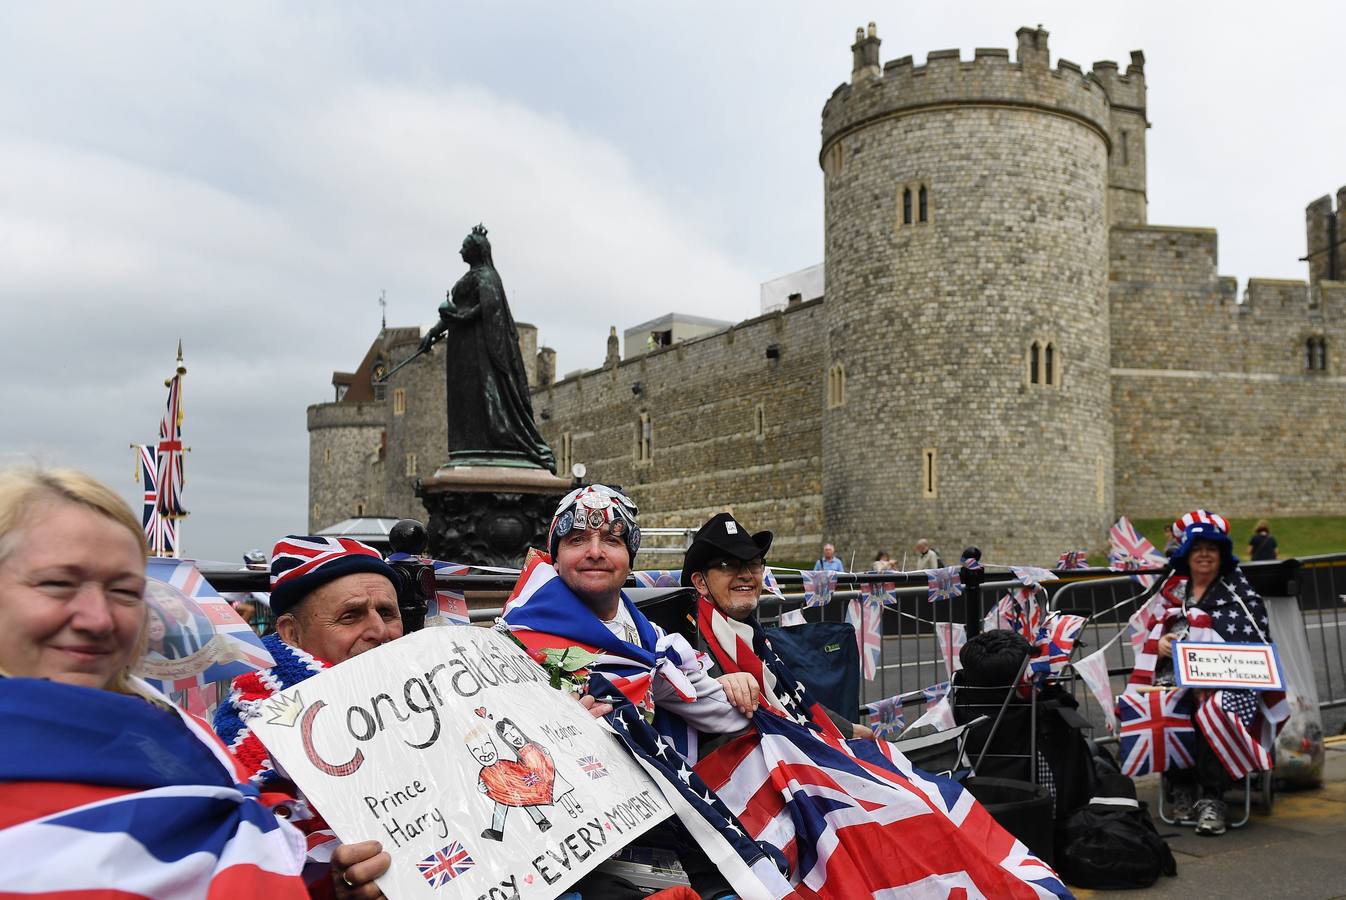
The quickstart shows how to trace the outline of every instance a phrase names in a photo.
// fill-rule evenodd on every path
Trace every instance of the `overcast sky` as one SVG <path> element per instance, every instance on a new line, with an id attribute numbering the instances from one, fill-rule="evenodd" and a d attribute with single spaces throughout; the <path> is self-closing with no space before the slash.
<path id="1" fill-rule="evenodd" d="M 516 317 L 536 324 L 564 372 L 601 363 L 609 324 L 622 329 L 671 310 L 738 320 L 758 313 L 758 283 L 822 260 L 822 194 L 817 158 L 820 108 L 835 86 L 848 78 L 854 28 L 875 19 L 885 60 L 947 48 L 1012 47 L 1017 26 L 1044 24 L 1053 54 L 1084 65 L 1144 49 L 1149 90 L 1149 221 L 1219 228 L 1221 273 L 1238 277 L 1305 278 L 1303 206 L 1346 182 L 1340 70 L 1346 5 L 1328 2 L 1252 3 L 728 3 L 76 3 L 55 1 L 0 6 L 0 360 L 0 462 L 34 460 L 89 469 L 137 502 L 129 442 L 154 440 L 178 338 L 186 345 L 187 553 L 222 560 L 306 526 L 307 405 L 331 399 L 331 371 L 353 369 L 378 330 L 380 290 L 387 290 L 389 325 L 430 325 L 445 290 L 464 271 L 455 251 L 471 224 L 486 223 Z"/>

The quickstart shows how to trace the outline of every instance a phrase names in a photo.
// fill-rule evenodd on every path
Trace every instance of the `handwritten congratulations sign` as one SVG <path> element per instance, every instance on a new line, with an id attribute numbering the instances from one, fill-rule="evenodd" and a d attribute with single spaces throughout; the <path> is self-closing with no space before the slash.
<path id="1" fill-rule="evenodd" d="M 474 900 L 554 897 L 672 812 L 661 794 L 602 721 L 594 719 L 579 703 L 549 687 L 546 673 L 506 637 L 485 628 L 455 627 L 423 630 L 355 657 L 267 700 L 250 726 L 343 842 L 378 839 L 394 860 L 378 884 L 389 898 L 462 898 Z"/>
<path id="2" fill-rule="evenodd" d="M 1274 644 L 1176 642 L 1174 646 L 1175 675 L 1178 685 L 1187 688 L 1231 688 L 1281 691 L 1285 689 L 1279 662 Z"/>

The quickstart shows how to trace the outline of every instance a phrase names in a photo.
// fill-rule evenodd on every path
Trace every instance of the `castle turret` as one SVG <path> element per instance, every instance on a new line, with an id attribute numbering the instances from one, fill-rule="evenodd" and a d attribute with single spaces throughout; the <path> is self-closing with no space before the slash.
<path id="1" fill-rule="evenodd" d="M 827 377 L 818 394 L 824 406 L 823 455 L 825 535 L 844 547 L 879 534 L 898 548 L 932 536 L 948 558 L 965 543 L 979 543 L 988 559 L 1053 561 L 1065 545 L 1095 545 L 1111 519 L 1113 438 L 1109 397 L 1108 202 L 1113 120 L 1105 87 L 1066 59 L 1050 69 L 1046 30 L 1020 29 L 1017 62 L 1003 49 L 978 49 L 968 62 L 955 50 L 931 52 L 923 66 L 906 57 L 884 64 L 881 76 L 839 86 L 823 109 L 821 162 L 825 178 Z"/>
<path id="2" fill-rule="evenodd" d="M 875 78 L 881 75 L 879 50 L 881 41 L 877 36 L 875 23 L 871 22 L 868 26 L 868 32 L 860 28 L 856 28 L 856 40 L 852 47 L 853 60 L 852 83 L 867 78 Z"/>
<path id="3" fill-rule="evenodd" d="M 1337 192 L 1337 205 L 1334 211 L 1332 196 L 1325 195 L 1312 202 L 1306 209 L 1306 225 L 1307 251 L 1305 259 L 1308 263 L 1310 283 L 1316 284 L 1322 281 L 1346 281 L 1346 224 L 1343 220 L 1343 214 L 1346 210 L 1346 185 Z"/>
<path id="4" fill-rule="evenodd" d="M 1131 62 L 1124 74 L 1119 74 L 1116 62 L 1104 61 L 1094 63 L 1091 74 L 1103 87 L 1109 101 L 1109 132 L 1112 143 L 1108 169 L 1109 221 L 1111 225 L 1138 226 L 1147 224 L 1146 132 L 1149 127 L 1146 111 L 1146 87 L 1144 73 L 1144 53 L 1138 50 L 1131 53 Z"/>

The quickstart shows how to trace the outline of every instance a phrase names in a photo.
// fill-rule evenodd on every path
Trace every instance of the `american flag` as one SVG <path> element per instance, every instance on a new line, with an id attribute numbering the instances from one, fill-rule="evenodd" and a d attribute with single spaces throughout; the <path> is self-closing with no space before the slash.
<path id="1" fill-rule="evenodd" d="M 1063 570 L 1084 569 L 1089 567 L 1086 550 L 1070 550 L 1061 554 L 1058 561 L 1057 570 Z"/>
<path id="2" fill-rule="evenodd" d="M 1109 560 L 1112 568 L 1129 571 L 1138 569 L 1161 568 L 1167 565 L 1167 558 L 1161 553 L 1145 538 L 1139 534 L 1126 516 L 1121 516 L 1111 528 L 1109 534 L 1110 543 Z M 1132 579 L 1147 587 L 1152 584 L 1156 576 L 1150 575 L 1134 575 Z"/>
<path id="3" fill-rule="evenodd" d="M 942 600 L 949 600 L 962 595 L 962 586 L 959 566 L 946 567 L 927 570 L 928 590 L 928 598 L 930 602 Z"/>
<path id="4" fill-rule="evenodd" d="M 1132 777 L 1194 765 L 1196 746 L 1191 714 L 1191 696 L 1189 691 L 1172 691 L 1128 692 L 1119 697 L 1120 741 L 1123 774 Z"/>
<path id="5" fill-rule="evenodd" d="M 181 428 L 183 419 L 181 400 L 182 394 L 182 377 L 186 370 L 181 364 L 181 347 L 179 347 L 179 368 L 168 382 L 169 391 L 165 413 L 161 420 L 157 450 L 157 464 L 158 510 L 162 515 L 172 518 L 184 517 L 189 514 L 182 504 L 182 492 L 184 485 L 183 445 Z"/>
<path id="6" fill-rule="evenodd" d="M 157 450 L 152 446 L 139 445 L 139 455 L 144 491 L 144 500 L 142 512 L 142 524 L 152 556 L 173 557 L 177 556 L 176 523 L 159 513 L 157 480 L 158 476 L 157 459 Z"/>
<path id="7" fill-rule="evenodd" d="M 883 603 L 871 595 L 863 595 L 859 598 L 849 601 L 845 620 L 855 627 L 859 653 L 862 664 L 863 676 L 866 680 L 873 680 L 878 670 L 882 651 L 882 635 Z"/>
<path id="8" fill-rule="evenodd" d="M 1271 755 L 1255 732 L 1261 731 L 1266 720 L 1259 707 L 1260 698 L 1252 691 L 1240 690 L 1216 690 L 1199 705 L 1195 718 L 1204 736 L 1232 778 L 1239 779 L 1254 771 L 1265 771 L 1273 768 Z M 1265 744 L 1270 745 L 1274 735 L 1274 726 Z"/>
<path id="9" fill-rule="evenodd" d="M 857 740 L 848 742 L 815 735 L 783 717 L 760 709 L 751 719 L 756 730 L 714 751 L 695 768 L 754 838 L 780 848 L 788 862 L 790 881 L 804 894 L 829 900 L 861 897 L 936 896 L 982 896 L 1002 898 L 1067 897 L 1071 895 L 1050 868 L 1001 827 L 957 782 L 919 771 L 885 741 Z"/>
<path id="10" fill-rule="evenodd" d="M 596 756 L 590 755 L 580 757 L 578 761 L 582 772 L 587 775 L 592 780 L 596 780 L 602 778 L 607 777 L 608 773 L 603 763 Z"/>
<path id="11" fill-rule="evenodd" d="M 801 571 L 803 583 L 804 599 L 805 608 L 825 605 L 830 601 L 837 582 L 837 573 L 831 570 Z"/>
<path id="12" fill-rule="evenodd" d="M 453 842 L 417 863 L 418 870 L 431 888 L 438 888 L 472 868 L 476 863 L 459 840 Z"/>

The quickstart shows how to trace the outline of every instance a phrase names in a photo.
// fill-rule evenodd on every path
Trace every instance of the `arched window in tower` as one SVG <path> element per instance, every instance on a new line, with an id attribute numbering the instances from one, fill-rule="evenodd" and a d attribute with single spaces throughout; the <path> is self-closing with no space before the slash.
<path id="1" fill-rule="evenodd" d="M 902 194 L 902 225 L 909 225 L 913 223 L 912 191 L 910 187 L 904 187 Z"/>
<path id="2" fill-rule="evenodd" d="M 828 369 L 826 387 L 826 407 L 831 409 L 845 404 L 845 372 L 843 364 L 838 362 Z"/>
<path id="3" fill-rule="evenodd" d="M 1040 345 L 1037 341 L 1033 341 L 1029 347 L 1028 358 L 1029 380 L 1030 384 L 1040 384 L 1041 349 Z"/>
<path id="4" fill-rule="evenodd" d="M 1327 371 L 1327 346 L 1325 337 L 1319 337 L 1317 343 L 1317 367 L 1319 371 Z"/>
<path id="5" fill-rule="evenodd" d="M 918 207 L 918 219 L 920 223 L 924 223 L 928 222 L 928 188 L 924 185 L 919 186 Z"/>
<path id="6" fill-rule="evenodd" d="M 1047 385 L 1056 385 L 1055 366 L 1055 358 L 1054 345 L 1049 341 L 1045 346 L 1043 354 L 1043 366 L 1044 376 L 1043 383 Z"/>
<path id="7" fill-rule="evenodd" d="M 640 462 L 649 462 L 652 457 L 652 426 L 649 413 L 641 413 L 636 426 L 635 461 Z"/>

